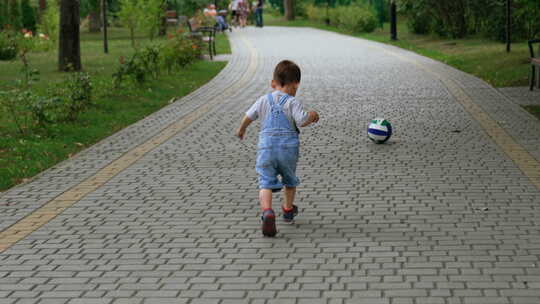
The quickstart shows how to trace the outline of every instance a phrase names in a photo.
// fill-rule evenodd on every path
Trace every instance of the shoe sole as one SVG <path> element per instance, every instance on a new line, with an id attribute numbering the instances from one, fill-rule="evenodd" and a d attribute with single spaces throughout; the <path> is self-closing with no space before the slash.
<path id="1" fill-rule="evenodd" d="M 274 237 L 277 233 L 275 222 L 275 217 L 268 217 L 263 219 L 262 232 L 264 236 L 270 237 Z"/>
<path id="2" fill-rule="evenodd" d="M 283 219 L 285 220 L 282 221 L 286 224 L 287 224 L 291 225 L 294 224 L 294 219 L 290 220 Z"/>

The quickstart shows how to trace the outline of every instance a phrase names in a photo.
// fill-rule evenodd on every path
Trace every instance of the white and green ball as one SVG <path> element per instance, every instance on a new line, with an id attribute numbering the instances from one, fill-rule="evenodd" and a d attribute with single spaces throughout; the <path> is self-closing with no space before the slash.
<path id="1" fill-rule="evenodd" d="M 392 134 L 392 127 L 390 123 L 386 119 L 380 118 L 374 118 L 370 123 L 368 127 L 368 131 L 367 131 L 369 139 L 378 144 L 382 144 L 389 140 Z"/>

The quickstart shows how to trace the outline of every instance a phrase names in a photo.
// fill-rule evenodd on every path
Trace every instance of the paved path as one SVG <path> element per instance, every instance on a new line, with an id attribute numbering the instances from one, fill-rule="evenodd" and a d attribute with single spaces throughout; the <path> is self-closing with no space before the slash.
<path id="1" fill-rule="evenodd" d="M 505 88 L 501 88 L 498 90 L 515 102 L 523 106 L 532 105 L 540 106 L 540 89 L 536 88 L 532 91 L 530 91 L 529 87 L 509 87 Z"/>
<path id="2" fill-rule="evenodd" d="M 250 28 L 230 34 L 234 54 L 229 65 L 209 85 L 39 176 L 31 183 L 14 188 L 0 197 L 0 303 L 251 303 L 327 303 L 409 303 L 413 304 L 540 303 L 540 124 L 533 117 L 484 82 L 432 60 L 393 47 L 312 29 L 267 27 L 262 30 Z M 301 212 L 295 226 L 280 225 L 277 239 L 262 238 L 259 230 L 256 175 L 254 169 L 256 129 L 249 129 L 247 141 L 240 143 L 232 135 L 245 109 L 260 95 L 267 92 L 273 66 L 284 57 L 297 61 L 304 71 L 300 97 L 308 108 L 318 109 L 322 118 L 319 125 L 303 130 L 299 174 L 303 181 L 298 200 Z M 365 124 L 376 115 L 391 120 L 396 132 L 389 145 L 374 145 L 366 139 Z"/>

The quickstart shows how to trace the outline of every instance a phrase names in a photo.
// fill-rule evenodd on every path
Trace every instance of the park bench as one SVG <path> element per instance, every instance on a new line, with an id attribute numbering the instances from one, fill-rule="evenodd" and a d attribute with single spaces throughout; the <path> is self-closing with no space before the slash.
<path id="1" fill-rule="evenodd" d="M 173 10 L 170 10 L 166 11 L 166 17 L 167 25 L 171 25 L 175 26 L 178 25 L 178 21 L 177 12 Z"/>
<path id="2" fill-rule="evenodd" d="M 528 42 L 530 53 L 531 59 L 530 57 L 531 63 L 530 85 L 530 90 L 532 91 L 536 82 L 537 87 L 540 88 L 540 54 L 537 55 L 539 56 L 535 56 L 534 48 L 533 45 L 536 44 L 540 44 L 540 39 L 529 40 Z M 539 47 L 539 54 L 540 52 L 540 45 Z"/>
<path id="3" fill-rule="evenodd" d="M 187 25 L 189 30 L 192 37 L 198 37 L 204 42 L 208 43 L 208 47 L 210 59 L 213 60 L 213 58 L 216 54 L 215 40 L 216 32 L 216 26 L 200 26 L 195 18 L 187 19 Z"/>

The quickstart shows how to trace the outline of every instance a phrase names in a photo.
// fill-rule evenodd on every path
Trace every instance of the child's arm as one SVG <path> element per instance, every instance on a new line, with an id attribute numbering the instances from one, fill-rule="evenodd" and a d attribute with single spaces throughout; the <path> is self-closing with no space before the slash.
<path id="1" fill-rule="evenodd" d="M 240 138 L 240 140 L 243 140 L 245 132 L 247 128 L 253 121 L 254 120 L 250 119 L 247 115 L 245 115 L 242 121 L 240 126 L 236 132 L 236 136 Z"/>
<path id="2" fill-rule="evenodd" d="M 308 111 L 308 117 L 305 122 L 301 125 L 301 127 L 305 127 L 310 125 L 311 124 L 315 123 L 319 121 L 319 117 L 318 113 L 314 111 L 310 111 L 309 113 Z"/>

